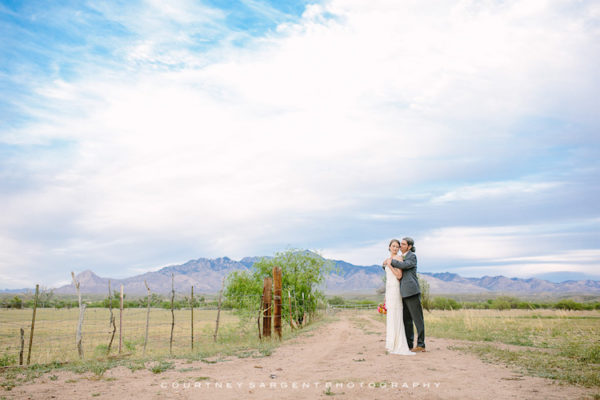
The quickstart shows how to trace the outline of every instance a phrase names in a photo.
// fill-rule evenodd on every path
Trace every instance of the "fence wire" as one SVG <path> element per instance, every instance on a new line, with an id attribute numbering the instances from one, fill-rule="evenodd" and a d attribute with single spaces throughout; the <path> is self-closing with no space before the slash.
<path id="1" fill-rule="evenodd" d="M 110 320 L 110 312 L 108 308 L 89 307 L 85 309 L 82 330 L 82 344 L 84 359 L 91 359 L 119 354 L 119 333 L 121 333 L 122 341 L 121 353 L 137 356 L 144 355 L 148 357 L 172 354 L 189 354 L 192 349 L 192 308 L 170 309 L 152 307 L 149 314 L 148 335 L 145 352 L 144 348 L 148 308 L 124 308 L 122 314 L 122 326 L 120 331 L 120 308 L 112 308 L 116 328 L 109 353 L 108 349 L 113 333 L 113 326 Z M 79 308 L 37 308 L 31 352 L 31 364 L 40 363 L 79 361 L 76 339 L 76 334 L 79 316 Z M 0 346 L 2 365 L 18 365 L 21 348 L 21 338 L 20 329 L 24 329 L 24 340 L 23 359 L 25 364 L 27 359 L 29 339 L 31 334 L 32 309 L 0 309 Z M 259 338 L 259 328 L 263 325 L 259 318 L 263 313 L 261 309 L 262 295 L 245 295 L 246 307 L 242 313 L 228 309 L 221 309 L 219 317 L 217 341 L 234 343 L 249 337 Z M 214 307 L 193 307 L 193 340 L 194 352 L 214 346 L 218 309 Z M 285 330 L 290 323 L 290 314 L 286 296 L 282 296 L 282 325 Z M 171 347 L 171 331 L 174 315 L 174 323 Z M 271 304 L 271 318 L 275 318 Z"/>

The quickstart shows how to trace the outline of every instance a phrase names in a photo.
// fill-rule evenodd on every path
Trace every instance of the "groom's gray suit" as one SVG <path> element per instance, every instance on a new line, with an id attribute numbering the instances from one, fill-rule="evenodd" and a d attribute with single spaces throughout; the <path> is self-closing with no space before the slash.
<path id="1" fill-rule="evenodd" d="M 409 348 L 413 349 L 414 341 L 413 321 L 416 327 L 418 335 L 417 342 L 417 346 L 425 349 L 425 340 L 424 321 L 420 295 L 420 289 L 417 276 L 417 257 L 411 250 L 405 254 L 404 261 L 400 261 L 393 259 L 391 260 L 392 267 L 397 268 L 402 270 L 402 278 L 400 281 L 400 289 L 403 305 L 403 319 L 406 336 Z"/>

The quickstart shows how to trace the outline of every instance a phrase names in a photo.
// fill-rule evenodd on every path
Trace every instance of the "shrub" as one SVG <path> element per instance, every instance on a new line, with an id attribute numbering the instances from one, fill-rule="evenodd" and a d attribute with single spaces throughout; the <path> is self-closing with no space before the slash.
<path id="1" fill-rule="evenodd" d="M 14 296 L 14 298 L 9 301 L 8 306 L 10 308 L 22 309 L 23 307 L 23 300 L 18 296 Z"/>
<path id="2" fill-rule="evenodd" d="M 435 297 L 432 302 L 432 308 L 436 309 L 445 310 L 457 310 L 462 308 L 461 304 L 452 299 L 447 298 L 443 297 Z"/>
<path id="3" fill-rule="evenodd" d="M 16 356 L 11 355 L 7 353 L 3 354 L 5 355 L 0 356 L 0 367 L 4 367 L 16 364 Z"/>
<path id="4" fill-rule="evenodd" d="M 575 302 L 574 300 L 569 299 L 567 300 L 562 300 L 556 303 L 554 306 L 555 309 L 572 310 L 582 310 L 584 306 L 580 303 Z"/>
<path id="5" fill-rule="evenodd" d="M 492 303 L 491 308 L 502 310 L 511 309 L 511 304 L 507 300 L 501 299 L 495 299 Z"/>
<path id="6" fill-rule="evenodd" d="M 326 301 L 331 305 L 344 305 L 345 303 L 345 301 L 343 297 L 339 296 L 335 296 L 331 298 Z"/>

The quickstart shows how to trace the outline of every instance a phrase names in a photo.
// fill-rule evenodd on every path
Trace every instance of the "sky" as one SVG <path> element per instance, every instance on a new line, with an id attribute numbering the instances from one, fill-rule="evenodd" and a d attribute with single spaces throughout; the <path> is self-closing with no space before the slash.
<path id="1" fill-rule="evenodd" d="M 501 275 L 522 278 L 557 275 L 600 279 L 600 116 L 597 99 L 600 87 L 600 5 L 593 1 L 361 1 L 357 0 L 305 1 L 130 0 L 126 1 L 0 1 L 0 275 L 0 289 L 59 285 L 69 282 L 71 271 L 94 270 L 99 276 L 121 278 L 198 258 L 261 256 L 292 248 L 316 250 L 326 257 L 363 265 L 382 264 L 391 238 L 414 237 L 421 272 L 453 272 L 465 276 Z"/>

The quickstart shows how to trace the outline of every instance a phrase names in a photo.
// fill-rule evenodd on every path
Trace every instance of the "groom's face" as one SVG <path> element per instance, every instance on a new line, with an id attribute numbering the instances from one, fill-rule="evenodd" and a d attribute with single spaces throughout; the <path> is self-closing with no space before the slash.
<path id="1" fill-rule="evenodd" d="M 400 249 L 403 254 L 407 252 L 409 250 L 409 246 L 406 240 L 402 240 L 401 243 Z"/>

